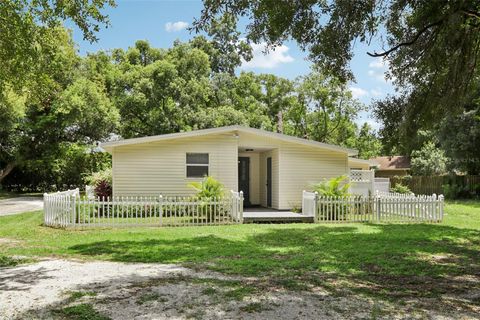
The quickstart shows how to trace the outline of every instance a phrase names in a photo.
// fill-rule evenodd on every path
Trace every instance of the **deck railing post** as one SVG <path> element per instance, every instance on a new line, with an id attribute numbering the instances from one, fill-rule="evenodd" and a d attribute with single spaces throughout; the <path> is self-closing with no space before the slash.
<path id="1" fill-rule="evenodd" d="M 381 220 L 381 197 L 380 197 L 377 195 L 373 197 L 375 205 L 376 213 L 376 220 L 379 221 Z"/>
<path id="2" fill-rule="evenodd" d="M 160 193 L 159 198 L 159 211 L 158 209 L 159 214 L 159 218 L 160 226 L 162 226 L 163 212 L 163 197 Z"/>
<path id="3" fill-rule="evenodd" d="M 439 205 L 439 222 L 443 221 L 444 209 L 444 197 L 443 195 L 439 195 L 438 197 Z"/>
<path id="4" fill-rule="evenodd" d="M 312 207 L 312 209 L 314 217 L 314 222 L 318 223 L 318 217 L 319 215 L 317 211 L 318 209 L 318 204 L 319 198 L 318 193 L 319 192 L 315 191 L 314 196 Z"/>
<path id="5" fill-rule="evenodd" d="M 75 226 L 76 216 L 76 199 L 77 195 L 75 194 L 71 196 L 71 202 L 70 200 L 71 206 L 71 218 L 70 225 Z"/>
<path id="6" fill-rule="evenodd" d="M 243 202 L 244 200 L 243 191 L 240 191 L 239 196 L 239 206 L 238 215 L 239 215 L 238 219 L 240 223 L 243 223 Z"/>

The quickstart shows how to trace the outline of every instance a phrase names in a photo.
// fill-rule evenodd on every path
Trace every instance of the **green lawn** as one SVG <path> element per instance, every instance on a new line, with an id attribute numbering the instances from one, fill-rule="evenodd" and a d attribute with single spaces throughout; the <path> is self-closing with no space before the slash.
<path id="1" fill-rule="evenodd" d="M 178 263 L 194 268 L 214 270 L 229 274 L 261 277 L 266 285 L 294 289 L 306 289 L 320 284 L 333 290 L 347 288 L 368 294 L 379 295 L 396 299 L 400 296 L 430 296 L 450 291 L 468 290 L 468 276 L 478 277 L 480 273 L 480 202 L 469 202 L 447 203 L 445 221 L 440 224 L 340 224 L 336 225 L 296 224 L 259 224 L 199 227 L 72 230 L 54 229 L 42 226 L 42 212 L 27 213 L 14 216 L 0 217 L 0 256 L 22 255 L 30 258 L 40 256 L 72 257 L 86 259 L 100 259 L 116 261 Z"/>
<path id="2" fill-rule="evenodd" d="M 18 197 L 23 196 L 37 196 L 39 197 L 43 195 L 40 193 L 35 193 L 31 192 L 29 193 L 25 193 L 9 192 L 4 190 L 0 190 L 0 200 L 1 200 Z"/>

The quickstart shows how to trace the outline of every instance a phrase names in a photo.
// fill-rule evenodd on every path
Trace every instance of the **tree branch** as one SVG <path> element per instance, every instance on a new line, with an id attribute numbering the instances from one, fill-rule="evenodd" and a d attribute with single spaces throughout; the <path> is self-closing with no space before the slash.
<path id="1" fill-rule="evenodd" d="M 387 56 L 392 52 L 397 50 L 401 47 L 404 46 L 408 46 L 413 44 L 417 41 L 420 36 L 431 28 L 438 25 L 442 24 L 445 18 L 446 17 L 442 18 L 442 19 L 428 25 L 421 29 L 411 40 L 397 44 L 397 45 L 381 53 L 372 52 L 374 53 L 367 52 L 368 55 L 372 57 L 382 57 Z"/>
<path id="2" fill-rule="evenodd" d="M 6 167 L 4 169 L 0 169 L 0 184 L 2 180 L 11 173 L 12 170 L 16 167 L 16 163 L 14 162 L 10 162 L 12 163 L 7 163 Z"/>

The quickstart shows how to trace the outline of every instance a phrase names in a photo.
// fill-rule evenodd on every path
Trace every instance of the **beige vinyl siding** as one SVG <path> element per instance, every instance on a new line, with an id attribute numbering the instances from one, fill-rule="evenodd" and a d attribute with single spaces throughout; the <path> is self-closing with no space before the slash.
<path id="1" fill-rule="evenodd" d="M 260 159 L 259 153 L 247 152 L 243 152 L 238 154 L 239 157 L 248 157 L 250 160 L 249 174 L 250 180 L 249 184 L 250 202 L 253 205 L 260 205 L 260 168 L 259 157 Z"/>
<path id="2" fill-rule="evenodd" d="M 279 149 L 279 170 L 280 174 L 279 179 L 279 194 L 280 196 L 279 209 L 290 209 L 293 207 L 300 207 L 302 199 L 302 190 L 311 190 L 312 184 L 322 181 L 323 179 L 327 179 L 348 173 L 347 153 L 329 151 L 297 144 L 284 142 Z"/>
<path id="3" fill-rule="evenodd" d="M 255 149 L 272 149 L 277 148 L 282 142 L 279 140 L 274 138 L 256 135 L 256 134 L 240 132 L 238 139 L 238 145 L 240 148 L 244 147 L 248 148 L 252 148 L 256 151 Z"/>
<path id="4" fill-rule="evenodd" d="M 194 191 L 186 185 L 192 181 L 200 181 L 200 178 L 186 178 L 186 153 L 209 153 L 209 174 L 222 182 L 227 190 L 237 190 L 238 182 L 237 164 L 238 156 L 237 139 L 231 134 L 219 134 L 198 137 L 182 138 L 171 140 L 115 147 L 113 155 L 113 192 L 115 196 L 126 195 L 191 195 Z"/>

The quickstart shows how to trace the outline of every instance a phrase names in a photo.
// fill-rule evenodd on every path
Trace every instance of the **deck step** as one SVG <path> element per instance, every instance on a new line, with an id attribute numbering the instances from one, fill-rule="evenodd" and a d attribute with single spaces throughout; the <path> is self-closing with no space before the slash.
<path id="1" fill-rule="evenodd" d="M 277 217 L 267 216 L 269 217 L 244 217 L 243 221 L 245 222 L 243 223 L 313 223 L 313 217 L 287 217 L 283 216 Z"/>

